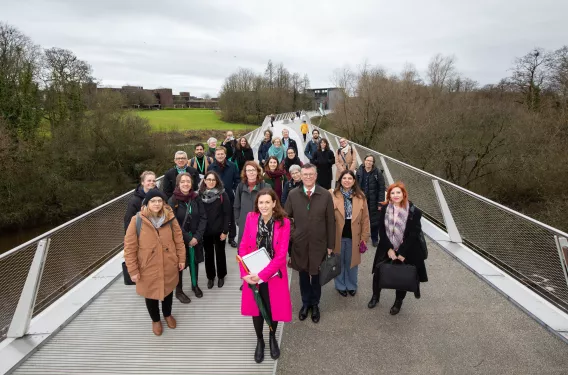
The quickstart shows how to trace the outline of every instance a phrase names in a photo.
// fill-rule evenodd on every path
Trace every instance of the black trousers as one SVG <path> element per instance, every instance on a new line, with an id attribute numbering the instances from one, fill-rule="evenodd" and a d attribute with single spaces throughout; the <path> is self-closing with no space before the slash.
<path id="1" fill-rule="evenodd" d="M 379 297 L 381 292 L 381 288 L 379 288 L 379 275 L 376 271 L 373 275 L 373 295 L 375 295 Z M 406 296 L 407 292 L 405 291 L 400 290 L 396 290 L 395 298 L 398 300 L 403 300 Z"/>
<path id="2" fill-rule="evenodd" d="M 303 136 L 303 141 L 306 142 L 306 138 L 307 134 L 302 134 Z"/>
<path id="3" fill-rule="evenodd" d="M 226 241 L 221 241 L 220 238 L 221 233 L 204 236 L 203 241 L 205 256 L 205 264 L 207 279 L 212 280 L 216 277 L 220 279 L 224 278 L 227 274 L 227 268 L 225 248 Z"/>
<path id="4" fill-rule="evenodd" d="M 319 275 L 309 275 L 309 273 L 304 271 L 299 271 L 300 281 L 300 287 L 303 306 L 309 306 L 318 305 L 320 301 L 321 295 L 321 286 L 319 280 Z"/>
<path id="5" fill-rule="evenodd" d="M 231 215 L 229 225 L 229 230 L 228 237 L 229 241 L 234 241 L 236 236 L 236 226 L 234 214 L 234 210 L 232 208 L 231 211 Z M 235 199 L 231 200 L 231 207 L 235 206 L 234 205 L 234 200 Z"/>
<path id="6" fill-rule="evenodd" d="M 268 284 L 269 283 L 265 282 L 259 285 L 259 293 L 264 304 L 272 320 L 271 308 L 270 303 L 269 292 L 268 288 Z M 263 330 L 265 322 L 263 317 L 260 313 L 259 316 L 253 316 L 252 319 L 256 334 L 258 339 L 263 340 Z M 271 336 L 275 334 L 277 328 L 278 322 L 274 321 L 272 326 L 273 330 L 270 332 Z"/>
<path id="7" fill-rule="evenodd" d="M 153 322 L 160 322 L 160 317 L 159 300 L 151 299 L 146 298 L 145 301 L 149 314 Z M 168 317 L 171 315 L 173 298 L 173 292 L 166 296 L 162 304 L 162 312 L 164 317 Z"/>

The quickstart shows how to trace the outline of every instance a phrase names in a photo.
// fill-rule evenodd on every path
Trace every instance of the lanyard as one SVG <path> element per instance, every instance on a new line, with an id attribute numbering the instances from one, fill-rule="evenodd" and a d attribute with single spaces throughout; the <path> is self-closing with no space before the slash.
<path id="1" fill-rule="evenodd" d="M 205 155 L 204 157 L 201 165 L 199 165 L 199 161 L 197 157 L 195 158 L 196 160 L 197 165 L 199 170 L 201 174 L 204 174 L 205 170 L 204 168 L 205 164 Z"/>

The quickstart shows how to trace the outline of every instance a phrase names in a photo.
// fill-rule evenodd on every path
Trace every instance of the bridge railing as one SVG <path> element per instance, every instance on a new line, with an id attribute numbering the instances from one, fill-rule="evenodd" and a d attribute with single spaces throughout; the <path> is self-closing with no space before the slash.
<path id="1" fill-rule="evenodd" d="M 568 312 L 568 274 L 567 269 L 568 247 L 568 234 L 479 195 L 464 188 L 393 158 L 358 144 L 353 144 L 361 162 L 367 154 L 373 155 L 379 167 L 383 170 L 388 183 L 401 180 L 407 186 L 411 200 L 421 209 L 429 220 L 448 232 L 451 241 L 463 243 L 496 265 L 557 306 Z M 339 146 L 340 136 L 319 128 L 321 135 Z"/>
<path id="2" fill-rule="evenodd" d="M 27 301 L 33 310 L 25 312 L 30 317 L 35 316 L 91 274 L 102 265 L 122 250 L 124 237 L 124 216 L 128 201 L 133 194 L 132 190 L 5 253 L 0 255 L 0 342 L 6 337 L 18 304 L 24 294 L 24 285 L 27 289 L 31 283 L 26 283 L 28 276 L 35 277 L 40 286 L 32 291 L 35 295 L 35 300 Z M 41 240 L 48 240 L 47 255 L 39 268 L 31 267 L 34 257 L 42 251 Z M 257 142 L 262 139 L 262 129 L 270 124 L 267 116 L 262 126 L 246 134 L 247 139 Z M 20 317 L 24 322 L 25 329 L 30 320 L 25 317 Z M 163 176 L 157 179 L 159 185 Z M 29 275 L 31 271 L 37 274 Z"/>

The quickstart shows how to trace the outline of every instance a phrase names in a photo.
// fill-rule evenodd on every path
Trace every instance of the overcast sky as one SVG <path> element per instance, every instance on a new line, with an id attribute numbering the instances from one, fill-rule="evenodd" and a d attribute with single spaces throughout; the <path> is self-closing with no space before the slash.
<path id="1" fill-rule="evenodd" d="M 568 43 L 568 0 L 362 0 L 341 1 L 287 0 L 198 0 L 90 0 L 0 0 L 0 20 L 15 26 L 43 47 L 57 47 L 69 49 L 92 65 L 94 74 L 101 84 L 118 87 L 125 84 L 141 85 L 147 88 L 170 87 L 175 91 L 189 91 L 198 97 L 206 93 L 216 96 L 225 78 L 242 66 L 262 73 L 268 60 L 283 63 L 289 71 L 309 74 L 312 88 L 332 86 L 333 71 L 346 65 L 355 67 L 365 61 L 373 65 L 380 65 L 393 72 L 399 72 L 406 62 L 411 62 L 423 73 L 431 56 L 439 52 L 456 55 L 459 72 L 484 84 L 495 82 L 506 76 L 514 58 L 525 54 L 536 46 L 554 50 Z"/>

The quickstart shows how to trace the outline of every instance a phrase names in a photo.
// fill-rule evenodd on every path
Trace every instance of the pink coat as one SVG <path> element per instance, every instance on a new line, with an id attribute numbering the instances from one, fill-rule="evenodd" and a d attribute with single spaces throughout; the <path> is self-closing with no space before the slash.
<path id="1" fill-rule="evenodd" d="M 286 267 L 288 247 L 290 235 L 290 221 L 285 217 L 284 225 L 280 225 L 278 221 L 275 221 L 273 239 L 274 258 L 265 269 L 257 275 L 264 281 L 268 280 L 268 286 L 272 316 L 273 321 L 290 322 L 292 318 L 292 307 L 289 288 L 287 267 Z M 256 250 L 256 238 L 258 230 L 258 222 L 260 214 L 252 212 L 247 215 L 242 241 L 240 242 L 239 253 L 242 257 Z M 241 305 L 241 314 L 247 316 L 259 316 L 259 311 L 255 301 L 253 293 L 247 283 L 243 281 Z M 244 268 L 240 265 L 241 278 L 246 275 Z M 276 276 L 271 278 L 279 269 L 283 278 Z"/>

